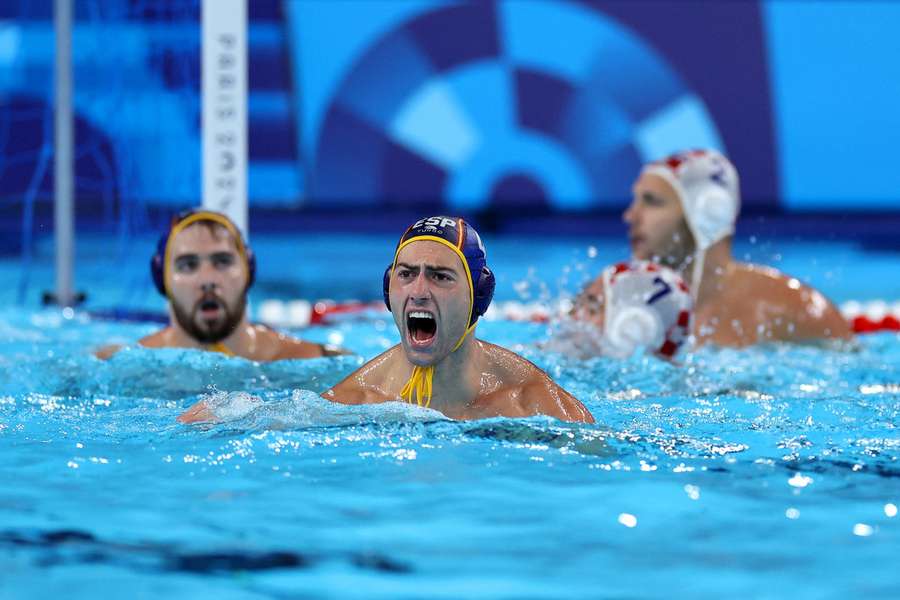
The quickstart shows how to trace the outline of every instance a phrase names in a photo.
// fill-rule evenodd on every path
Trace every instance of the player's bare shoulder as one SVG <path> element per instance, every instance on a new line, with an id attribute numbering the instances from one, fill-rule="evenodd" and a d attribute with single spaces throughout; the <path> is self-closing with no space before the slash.
<path id="1" fill-rule="evenodd" d="M 840 312 L 820 291 L 802 282 L 797 278 L 773 268 L 757 265 L 740 264 L 740 282 L 735 286 L 736 291 L 747 290 L 746 298 L 756 298 L 757 306 L 768 307 L 770 322 L 765 324 L 772 330 L 772 339 L 804 341 L 820 338 L 839 338 L 846 339 L 852 337 L 850 329 Z"/>
<path id="2" fill-rule="evenodd" d="M 555 382 L 542 370 L 531 362 L 509 350 L 483 341 L 479 341 L 488 360 L 487 367 L 482 375 L 482 397 L 478 402 L 505 407 L 498 412 L 507 416 L 518 416 L 534 414 L 542 414 L 562 420 L 593 423 L 594 421 L 590 413 L 582 403 Z"/>
<path id="3" fill-rule="evenodd" d="M 778 270 L 769 266 L 737 262 L 732 262 L 725 268 L 726 274 L 719 281 L 717 292 L 721 298 L 723 294 L 739 299 L 744 299 L 777 296 L 780 291 L 787 289 L 785 284 L 786 276 Z"/>
<path id="4" fill-rule="evenodd" d="M 277 360 L 298 359 L 317 358 L 323 356 L 322 347 L 318 344 L 307 342 L 290 336 L 260 324 L 255 324 L 250 326 L 255 337 L 259 340 L 257 353 L 259 356 L 253 358 L 260 360 L 273 361 Z"/>
<path id="5" fill-rule="evenodd" d="M 163 348 L 173 346 L 172 338 L 172 327 L 170 326 L 141 338 L 138 342 L 139 345 L 148 348 Z"/>
<path id="6" fill-rule="evenodd" d="M 322 394 L 325 399 L 344 404 L 362 404 L 386 402 L 399 399 L 391 392 L 394 376 L 391 374 L 397 370 L 393 367 L 399 358 L 400 346 L 395 346 L 365 364 L 334 386 Z"/>
<path id="7" fill-rule="evenodd" d="M 485 374 L 492 378 L 507 385 L 514 385 L 521 386 L 526 384 L 534 377 L 535 373 L 543 373 L 536 365 L 519 355 L 505 348 L 481 340 L 477 340 L 483 359 L 482 367 Z"/>

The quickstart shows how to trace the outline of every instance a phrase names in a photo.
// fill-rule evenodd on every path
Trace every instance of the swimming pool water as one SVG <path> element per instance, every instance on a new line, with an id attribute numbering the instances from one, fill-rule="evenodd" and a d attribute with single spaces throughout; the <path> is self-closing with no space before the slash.
<path id="1" fill-rule="evenodd" d="M 513 348 L 543 368 L 590 407 L 598 425 L 571 425 L 544 418 L 451 422 L 434 412 L 398 403 L 365 407 L 334 406 L 316 395 L 398 339 L 391 323 L 377 318 L 294 332 L 315 341 L 339 338 L 360 356 L 260 364 L 194 351 L 129 349 L 102 363 L 86 351 L 110 340 L 135 340 L 156 326 L 92 321 L 80 312 L 69 318 L 27 302 L 0 310 L 0 597 L 102 596 L 135 598 L 168 595 L 223 598 L 354 597 L 362 598 L 561 597 L 898 597 L 900 579 L 895 564 L 900 542 L 900 435 L 900 337 L 892 333 L 861 337 L 857 349 L 772 345 L 740 351 L 705 348 L 674 366 L 640 354 L 626 361 L 578 360 L 539 349 L 549 330 L 541 324 L 496 321 L 479 324 L 478 337 Z M 549 242 L 527 259 L 502 243 L 488 245 L 506 297 L 560 293 L 582 270 L 599 270 L 609 249 L 601 244 L 594 264 L 586 246 Z M 871 298 L 873 272 L 896 257 L 872 254 L 857 273 L 855 247 L 832 246 L 815 251 L 796 245 L 770 250 L 792 256 L 792 267 L 838 300 Z M 265 245 L 257 246 L 299 266 L 280 275 L 305 289 L 335 276 L 325 248 L 314 244 Z M 223 424 L 185 428 L 173 419 L 201 395 L 223 407 Z M 106 296 L 135 296 L 134 305 L 159 306 L 124 287 L 141 265 L 125 261 L 115 280 L 97 275 L 92 284 Z M 365 294 L 361 265 L 344 272 L 354 283 L 342 294 Z M 881 277 L 879 296 L 894 299 L 893 282 Z M 284 289 L 263 274 L 263 291 Z M 377 254 L 362 261 L 378 267 L 387 261 Z"/>

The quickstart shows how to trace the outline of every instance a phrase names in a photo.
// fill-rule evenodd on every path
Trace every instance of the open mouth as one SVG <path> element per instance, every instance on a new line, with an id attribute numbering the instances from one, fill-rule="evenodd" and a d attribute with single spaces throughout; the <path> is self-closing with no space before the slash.
<path id="1" fill-rule="evenodd" d="M 406 322 L 409 337 L 414 346 L 425 346 L 430 344 L 434 339 L 436 332 L 436 321 L 434 316 L 431 312 L 425 311 L 412 311 L 407 313 Z"/>
<path id="2" fill-rule="evenodd" d="M 218 316 L 222 308 L 222 303 L 216 299 L 212 298 L 208 298 L 201 301 L 199 305 L 199 308 L 201 315 L 207 318 L 213 318 Z"/>

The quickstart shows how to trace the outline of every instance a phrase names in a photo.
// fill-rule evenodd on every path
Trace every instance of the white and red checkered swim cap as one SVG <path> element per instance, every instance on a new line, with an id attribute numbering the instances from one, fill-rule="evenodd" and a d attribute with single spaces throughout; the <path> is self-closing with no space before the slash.
<path id="1" fill-rule="evenodd" d="M 602 274 L 604 289 L 604 320 L 603 343 L 605 355 L 620 358 L 628 357 L 641 346 L 667 358 L 671 358 L 689 336 L 693 300 L 688 288 L 680 277 L 672 270 L 648 261 L 636 261 L 609 266 Z"/>
<path id="2" fill-rule="evenodd" d="M 642 173 L 650 173 L 661 177 L 671 185 L 681 201 L 686 221 L 694 237 L 698 251 L 704 251 L 716 242 L 734 233 L 734 226 L 740 208 L 740 195 L 738 174 L 731 162 L 722 154 L 714 150 L 692 150 L 671 155 L 662 160 L 650 163 L 643 168 Z"/>

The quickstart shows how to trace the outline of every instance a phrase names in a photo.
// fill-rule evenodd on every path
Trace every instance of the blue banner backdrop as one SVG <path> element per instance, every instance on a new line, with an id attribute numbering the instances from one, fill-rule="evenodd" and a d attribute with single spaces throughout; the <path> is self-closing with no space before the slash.
<path id="1" fill-rule="evenodd" d="M 298 111 L 303 117 L 301 153 L 309 159 L 308 199 L 311 204 L 393 205 L 442 203 L 451 210 L 469 211 L 508 205 L 543 205 L 562 212 L 622 207 L 641 164 L 685 147 L 713 147 L 730 153 L 744 175 L 746 203 L 771 206 L 777 196 L 760 9 L 756 3 L 731 3 L 712 7 L 706 2 L 565 2 L 555 1 L 450 3 L 439 1 L 397 2 L 367 0 L 353 3 L 290 3 L 289 19 L 296 39 L 308 41 L 295 47 L 295 79 L 299 84 Z"/>
<path id="2" fill-rule="evenodd" d="M 701 146 L 719 148 L 731 157 L 741 173 L 745 209 L 790 211 L 897 210 L 900 185 L 894 145 L 900 134 L 900 38 L 892 32 L 900 21 L 900 5 L 886 2 L 512 0 L 254 0 L 249 3 L 249 194 L 251 206 L 308 213 L 343 209 L 476 212 L 532 209 L 562 214 L 620 212 L 641 164 L 675 150 Z M 77 191 L 80 213 L 133 221 L 147 208 L 168 209 L 200 203 L 199 0 L 80 0 L 76 5 L 74 44 Z M 0 2 L 0 222 L 10 231 L 33 214 L 47 214 L 52 186 L 52 2 Z"/>

